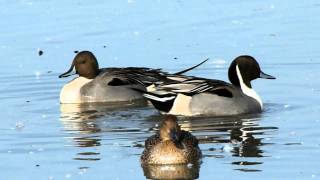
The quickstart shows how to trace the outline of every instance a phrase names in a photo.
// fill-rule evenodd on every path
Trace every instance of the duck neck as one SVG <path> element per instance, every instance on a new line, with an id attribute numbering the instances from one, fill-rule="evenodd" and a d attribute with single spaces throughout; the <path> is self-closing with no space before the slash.
<path id="1" fill-rule="evenodd" d="M 236 67 L 236 71 L 238 79 L 239 79 L 240 87 L 243 93 L 248 96 L 256 100 L 259 104 L 262 110 L 263 107 L 263 104 L 261 99 L 259 95 L 251 88 L 253 87 L 248 87 L 244 81 L 243 79 L 240 71 L 238 65 Z"/>

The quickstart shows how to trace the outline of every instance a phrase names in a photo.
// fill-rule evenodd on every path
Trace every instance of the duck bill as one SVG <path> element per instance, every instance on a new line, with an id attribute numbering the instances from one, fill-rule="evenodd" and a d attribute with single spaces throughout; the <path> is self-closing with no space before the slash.
<path id="1" fill-rule="evenodd" d="M 74 63 L 73 62 L 69 70 L 66 72 L 60 75 L 59 74 L 59 78 L 62 78 L 71 76 L 77 74 L 77 72 L 73 72 L 74 67 Z"/>
<path id="2" fill-rule="evenodd" d="M 176 130 L 171 130 L 170 132 L 170 136 L 171 138 L 174 142 L 178 141 L 178 136 Z"/>
<path id="3" fill-rule="evenodd" d="M 259 78 L 268 79 L 277 79 L 275 77 L 267 74 L 261 71 L 260 74 Z"/>

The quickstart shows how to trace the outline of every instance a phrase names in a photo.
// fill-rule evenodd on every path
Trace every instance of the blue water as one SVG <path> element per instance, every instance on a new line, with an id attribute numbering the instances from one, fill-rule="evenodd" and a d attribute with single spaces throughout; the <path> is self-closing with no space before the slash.
<path id="1" fill-rule="evenodd" d="M 250 54 L 258 60 L 264 72 L 276 76 L 277 80 L 257 80 L 252 84 L 265 103 L 265 110 L 263 114 L 224 118 L 191 118 L 181 117 L 179 122 L 184 129 L 191 131 L 199 140 L 204 157 L 200 167 L 189 167 L 182 169 L 189 178 L 212 179 L 319 179 L 320 175 L 320 115 L 320 81 L 318 81 L 320 64 L 320 33 L 320 4 L 317 0 L 304 1 L 238 1 L 210 1 L 206 0 L 190 1 L 170 0 L 145 1 L 139 0 L 117 1 L 54 1 L 21 0 L 17 1 L 1 1 L 0 42 L 1 65 L 0 80 L 1 84 L 0 93 L 2 116 L 0 130 L 0 179 L 137 179 L 152 178 L 140 166 L 139 157 L 143 149 L 144 140 L 156 132 L 156 128 L 162 116 L 149 105 L 138 104 L 118 105 L 94 104 L 83 106 L 60 106 L 59 101 L 59 93 L 62 86 L 71 79 L 58 79 L 57 76 L 68 69 L 76 50 L 90 50 L 96 54 L 101 67 L 116 66 L 142 66 L 162 68 L 170 73 L 197 63 L 209 56 L 210 61 L 203 66 L 189 74 L 203 77 L 227 80 L 227 70 L 230 63 L 237 55 Z M 39 50 L 43 50 L 43 55 L 38 55 Z"/>

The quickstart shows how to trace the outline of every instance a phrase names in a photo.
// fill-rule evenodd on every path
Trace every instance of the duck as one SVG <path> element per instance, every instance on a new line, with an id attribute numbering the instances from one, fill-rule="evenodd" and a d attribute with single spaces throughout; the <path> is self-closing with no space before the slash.
<path id="1" fill-rule="evenodd" d="M 147 87 L 156 84 L 168 79 L 165 77 L 169 74 L 160 70 L 162 69 L 156 69 L 141 67 L 136 67 L 116 68 L 112 67 L 108 68 L 100 68 L 97 59 L 93 53 L 89 51 L 81 51 L 76 54 L 68 71 L 60 75 L 59 78 L 64 78 L 73 75 L 78 75 L 78 76 L 63 86 L 63 87 L 60 93 L 60 104 L 73 104 L 97 102 L 126 102 L 144 99 L 141 92 L 136 91 L 132 89 L 146 90 Z M 182 74 L 195 68 L 207 61 L 205 60 L 197 65 L 174 74 Z M 73 69 L 75 69 L 75 73 L 73 73 Z"/>
<path id="2" fill-rule="evenodd" d="M 145 91 L 144 95 L 153 105 L 157 109 L 163 114 L 168 114 L 188 116 L 231 116 L 236 115 L 262 112 L 263 108 L 263 104 L 261 98 L 252 87 L 251 82 L 252 81 L 258 78 L 269 79 L 276 79 L 276 78 L 263 72 L 260 67 L 258 62 L 254 57 L 247 55 L 241 55 L 233 60 L 228 70 L 228 76 L 231 83 L 214 79 L 210 79 L 192 76 L 178 75 L 174 75 L 167 78 L 176 79 L 180 81 L 164 83 L 156 87 L 151 91 Z"/>
<path id="3" fill-rule="evenodd" d="M 190 164 L 188 163 L 197 164 L 201 159 L 202 155 L 201 151 L 199 147 L 197 138 L 187 131 L 182 130 L 177 121 L 177 117 L 173 115 L 166 115 L 162 122 L 158 132 L 150 137 L 145 141 L 145 148 L 140 158 L 142 165 L 157 165 L 180 164 Z"/>

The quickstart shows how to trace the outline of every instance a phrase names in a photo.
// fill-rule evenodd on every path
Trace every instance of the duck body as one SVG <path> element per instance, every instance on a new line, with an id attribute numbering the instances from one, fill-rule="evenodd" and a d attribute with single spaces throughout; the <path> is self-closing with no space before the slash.
<path id="1" fill-rule="evenodd" d="M 263 105 L 261 99 L 257 93 L 252 89 L 250 81 L 257 78 L 275 79 L 275 78 L 262 72 L 257 62 L 250 56 L 240 56 L 234 60 L 229 69 L 229 78 L 232 84 L 223 81 L 190 76 L 183 76 L 183 75 L 168 77 L 175 79 L 180 79 L 180 81 L 176 83 L 165 83 L 158 86 L 152 91 L 145 92 L 144 96 L 162 113 L 167 114 L 190 116 L 202 115 L 219 116 L 227 116 L 251 113 L 260 113 L 263 109 Z"/>
<path id="2" fill-rule="evenodd" d="M 118 68 L 105 68 L 93 79 L 89 79 L 81 76 L 74 79 L 65 85 L 62 89 L 60 95 L 60 103 L 78 103 L 101 102 L 114 102 L 131 101 L 143 99 L 142 93 L 132 89 L 132 88 L 144 90 L 147 88 L 143 84 L 134 81 L 130 81 L 128 78 L 123 76 L 123 72 L 132 73 L 132 69 Z M 136 72 L 138 70 L 142 73 L 146 73 L 147 68 L 135 68 Z"/>
<path id="3" fill-rule="evenodd" d="M 196 85 L 186 81 L 190 88 L 187 92 L 185 84 L 180 83 L 176 85 L 184 88 L 183 92 L 175 93 L 180 90 L 172 84 L 168 86 L 164 85 L 162 86 L 158 86 L 161 90 L 153 92 L 148 92 L 149 96 L 147 97 L 151 102 L 157 110 L 164 114 L 168 114 L 190 116 L 202 115 L 221 116 L 227 116 L 250 113 L 258 113 L 262 111 L 262 108 L 259 102 L 255 99 L 243 93 L 241 89 L 230 84 L 217 81 L 214 86 L 211 86 L 212 90 L 207 90 L 203 92 L 195 92 L 191 90 L 199 86 L 199 82 L 204 81 L 202 83 L 211 82 L 205 79 L 201 79 L 197 78 L 197 82 Z M 172 99 L 164 102 L 157 100 L 151 99 L 155 96 L 162 96 L 158 94 L 164 94 L 167 93 L 167 98 L 172 97 Z M 196 78 L 192 77 L 193 82 Z"/>
<path id="4" fill-rule="evenodd" d="M 251 97 L 244 95 L 240 89 L 233 87 L 228 87 L 229 91 L 231 92 L 233 97 L 218 95 L 214 93 L 206 92 L 191 96 L 180 94 L 177 97 L 177 101 L 174 102 L 173 107 L 169 112 L 162 112 L 165 113 L 179 115 L 185 115 L 190 116 L 201 115 L 224 116 L 228 116 L 241 114 L 254 113 L 258 113 L 262 111 L 260 104 L 256 100 Z M 180 101 L 179 99 L 184 99 L 186 100 L 179 103 L 176 103 Z M 183 104 L 183 106 L 177 106 L 177 104 Z"/>
<path id="5" fill-rule="evenodd" d="M 145 145 L 146 149 L 145 149 L 141 158 L 142 163 L 151 164 L 185 164 L 189 163 L 196 162 L 201 158 L 201 151 L 198 146 L 198 140 L 190 133 L 186 131 L 182 131 L 182 136 L 180 142 L 176 143 L 172 141 L 162 141 L 159 134 L 151 136 L 146 142 Z"/>
<path id="6" fill-rule="evenodd" d="M 164 122 L 161 127 L 160 132 L 148 138 L 145 142 L 145 149 L 142 154 L 141 159 L 142 164 L 155 164 L 159 165 L 170 164 L 182 164 L 195 163 L 199 161 L 202 155 L 200 148 L 198 146 L 198 141 L 195 136 L 190 133 L 186 131 L 180 130 L 180 126 L 176 125 L 176 127 L 172 128 L 165 127 Z M 166 136 L 169 138 L 164 137 L 164 133 L 171 134 Z M 161 130 L 163 132 L 161 135 Z"/>
<path id="7" fill-rule="evenodd" d="M 106 68 L 100 69 L 96 58 L 90 51 L 82 51 L 77 54 L 74 59 L 69 70 L 59 76 L 59 78 L 71 76 L 70 75 L 74 68 L 79 76 L 68 83 L 63 87 L 60 93 L 60 102 L 65 104 L 68 103 L 78 103 L 101 102 L 116 102 L 131 101 L 143 99 L 142 92 L 146 91 L 148 86 L 155 84 L 160 84 L 166 81 L 173 81 L 166 78 L 168 73 L 161 71 L 161 69 L 157 69 L 140 67 L 114 68 Z M 185 70 L 175 73 L 177 74 L 182 74 L 197 67 L 207 61 L 207 59 L 201 63 Z"/>
<path id="8" fill-rule="evenodd" d="M 233 93 L 234 97 L 230 98 L 231 97 L 225 97 L 210 93 L 203 93 L 196 95 L 193 97 L 191 102 L 190 103 L 190 107 L 191 111 L 190 115 L 194 115 L 209 114 L 215 116 L 226 116 L 242 114 L 253 113 L 258 113 L 262 111 L 262 110 L 259 103 L 254 99 L 245 95 L 240 91 L 235 89 Z"/>

